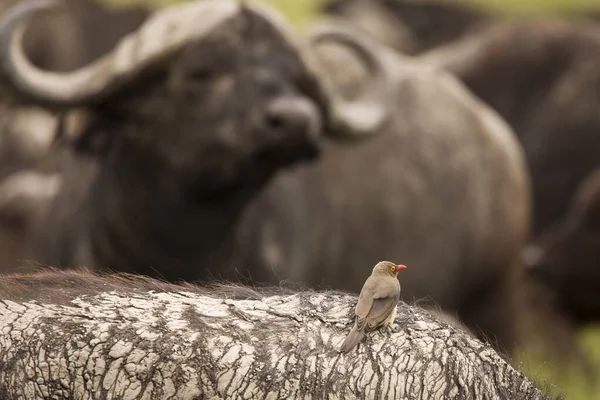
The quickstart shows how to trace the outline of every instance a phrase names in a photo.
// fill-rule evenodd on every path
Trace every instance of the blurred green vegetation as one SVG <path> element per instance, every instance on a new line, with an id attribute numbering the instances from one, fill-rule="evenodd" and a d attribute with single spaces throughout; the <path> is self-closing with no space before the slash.
<path id="1" fill-rule="evenodd" d="M 272 5 L 276 7 L 287 16 L 291 19 L 294 24 L 298 26 L 303 26 L 313 18 L 318 11 L 320 0 L 261 0 L 264 2 Z M 110 4 L 120 5 L 133 4 L 149 4 L 155 6 L 162 6 L 179 3 L 183 3 L 190 0 L 100 0 Z"/>
<path id="2" fill-rule="evenodd" d="M 470 0 L 474 3 L 479 4 L 504 13 L 519 14 L 528 14 L 532 15 L 539 14 L 558 14 L 566 12 L 589 10 L 600 10 L 600 1 L 596 0 Z"/>
<path id="3" fill-rule="evenodd" d="M 537 349 L 529 349 L 525 351 L 517 358 L 516 362 L 525 374 L 542 386 L 550 388 L 554 395 L 563 394 L 570 400 L 585 400 L 600 399 L 600 327 L 585 329 L 580 334 L 580 341 L 586 355 L 590 358 L 596 369 L 594 382 L 587 381 L 583 373 L 575 368 L 559 364 L 555 361 L 550 361 Z M 500 13 L 512 15 L 549 15 L 579 11 L 592 10 L 600 10 L 600 0 L 470 0 L 475 3 L 482 5 Z M 286 15 L 297 26 L 302 27 L 316 15 L 320 0 L 261 0 L 273 5 Z M 102 0 L 108 3 L 118 5 L 138 3 L 144 3 L 159 6 L 184 2 L 189 0 Z"/>
<path id="4" fill-rule="evenodd" d="M 600 10 L 600 0 L 466 0 L 503 13 L 516 14 L 555 14 L 567 12 L 595 9 Z M 302 24 L 314 15 L 321 0 L 263 0 L 266 2 L 277 6 L 280 10 L 293 19 L 295 23 Z M 115 4 L 121 4 L 144 3 L 160 6 L 188 1 L 189 0 L 102 0 L 105 2 Z"/>
<path id="5" fill-rule="evenodd" d="M 552 349 L 537 347 L 531 345 L 520 353 L 514 363 L 525 375 L 534 381 L 543 389 L 548 389 L 555 397 L 562 394 L 566 400 L 593 400 L 600 399 L 600 326 L 583 329 L 578 335 L 579 341 L 585 355 L 591 363 L 591 376 L 586 374 L 582 369 L 577 367 L 573 364 L 566 365 L 548 356 Z"/>

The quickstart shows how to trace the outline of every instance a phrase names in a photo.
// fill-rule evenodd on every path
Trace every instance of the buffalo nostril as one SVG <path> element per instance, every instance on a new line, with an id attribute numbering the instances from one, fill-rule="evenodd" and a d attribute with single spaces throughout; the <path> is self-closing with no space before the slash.
<path id="1" fill-rule="evenodd" d="M 281 129 L 285 127 L 285 119 L 280 115 L 267 113 L 266 118 L 267 126 L 272 129 Z"/>
<path id="2" fill-rule="evenodd" d="M 274 100 L 267 105 L 265 112 L 265 122 L 267 129 L 284 135 L 289 134 L 293 136 L 298 136 L 298 135 L 311 137 L 316 135 L 320 128 L 320 118 L 316 107 L 307 99 L 291 97 L 292 98 L 281 98 Z"/>

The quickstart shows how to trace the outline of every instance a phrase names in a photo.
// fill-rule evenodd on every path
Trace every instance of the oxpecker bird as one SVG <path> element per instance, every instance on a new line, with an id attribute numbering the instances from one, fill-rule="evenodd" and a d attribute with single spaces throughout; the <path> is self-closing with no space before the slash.
<path id="1" fill-rule="evenodd" d="M 340 347 L 340 352 L 346 353 L 357 345 L 362 339 L 365 333 L 373 330 L 381 326 L 389 324 L 395 319 L 401 288 L 397 275 L 400 270 L 406 269 L 406 265 L 400 265 L 387 261 L 382 261 L 376 264 L 361 290 L 355 312 L 355 323 L 352 329 Z"/>

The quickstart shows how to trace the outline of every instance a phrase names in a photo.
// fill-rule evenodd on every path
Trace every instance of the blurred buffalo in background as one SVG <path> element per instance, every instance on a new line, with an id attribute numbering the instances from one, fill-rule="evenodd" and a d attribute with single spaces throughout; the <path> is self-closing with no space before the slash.
<path id="1" fill-rule="evenodd" d="M 591 183 L 584 183 L 600 166 L 600 115 L 598 111 L 600 80 L 600 27 L 595 23 L 582 21 L 549 20 L 511 21 L 496 26 L 475 36 L 441 47 L 423 55 L 423 61 L 450 71 L 458 77 L 477 95 L 493 107 L 512 125 L 525 151 L 533 189 L 534 236 L 544 250 L 542 259 L 536 256 L 535 246 L 524 254 L 532 282 L 549 292 L 535 301 L 547 304 L 566 324 L 576 328 L 585 324 L 598 323 L 600 294 L 595 288 L 596 277 L 600 272 L 595 243 L 596 233 L 586 218 L 573 217 L 585 215 L 586 203 L 593 204 L 592 200 L 580 200 L 589 197 Z M 576 194 L 580 186 L 585 194 Z"/>
<path id="2" fill-rule="evenodd" d="M 51 148 L 58 125 L 57 115 L 38 106 L 30 104 L 27 99 L 17 95 L 7 87 L 0 77 L 0 183 L 0 205 L 0 271 L 6 272 L 31 267 L 32 255 L 27 245 L 28 232 L 39 223 L 37 218 L 60 186 L 61 178 L 58 172 L 58 153 Z M 109 51 L 122 36 L 138 28 L 152 10 L 147 6 L 133 6 L 110 8 L 94 0 L 63 0 L 56 3 L 61 5 L 55 12 L 38 20 L 24 35 L 24 52 L 34 65 L 53 71 L 68 71 L 86 64 Z M 20 2 L 14 0 L 0 2 L 0 16 L 4 15 L 9 7 Z"/>
<path id="3" fill-rule="evenodd" d="M 63 183 L 38 234 L 36 260 L 65 267 L 82 265 L 141 273 L 174 281 L 222 279 L 273 282 L 289 281 L 358 292 L 373 263 L 385 258 L 410 265 L 403 277 L 403 299 L 435 303 L 501 349 L 514 350 L 521 251 L 528 240 L 530 196 L 523 155 L 508 125 L 449 74 L 399 55 L 354 30 L 325 24 L 301 40 L 273 8 L 221 0 L 205 0 L 167 8 L 152 15 L 136 33 L 124 39 L 104 57 L 70 73 L 51 74 L 18 55 L 21 44 L 15 32 L 34 15 L 51 7 L 48 1 L 25 2 L 4 18 L 0 27 L 1 73 L 13 90 L 33 102 L 63 113 Z"/>
<path id="4" fill-rule="evenodd" d="M 564 215 L 575 191 L 586 175 L 600 165 L 600 114 L 597 110 L 600 81 L 600 29 L 596 24 L 553 20 L 510 22 L 499 24 L 488 30 L 424 54 L 422 60 L 450 71 L 464 82 L 472 92 L 489 104 L 511 124 L 524 149 L 532 179 L 534 199 L 534 234 L 538 236 Z"/>
<path id="5" fill-rule="evenodd" d="M 495 109 L 512 127 L 524 149 L 533 187 L 533 234 L 538 244 L 524 254 L 532 284 L 547 288 L 548 292 L 534 301 L 547 303 L 567 321 L 576 325 L 598 322 L 600 293 L 594 289 L 600 267 L 595 256 L 594 234 L 584 230 L 585 225 L 574 225 L 569 205 L 577 203 L 576 191 L 600 165 L 600 115 L 598 111 L 600 83 L 600 30 L 594 13 L 575 12 L 560 18 L 525 18 L 515 19 L 493 15 L 466 2 L 391 0 L 372 1 L 336 0 L 327 3 L 324 12 L 362 29 L 382 42 L 395 47 L 401 51 L 419 55 L 421 61 L 453 73 L 477 96 Z"/>
<path id="6" fill-rule="evenodd" d="M 399 37 L 407 30 L 421 43 L 413 50 L 407 48 L 402 51 L 418 53 L 423 61 L 451 72 L 465 83 L 472 92 L 494 108 L 511 126 L 518 136 L 525 151 L 534 189 L 534 235 L 538 235 L 564 215 L 571 196 L 584 177 L 600 163 L 600 141 L 596 140 L 600 119 L 595 107 L 600 78 L 600 56 L 597 49 L 600 44 L 600 27 L 585 20 L 587 15 L 582 13 L 574 14 L 572 20 L 554 18 L 513 20 L 496 16 L 466 1 L 412 0 L 336 0 L 325 3 L 324 11 L 354 26 L 362 27 L 367 25 L 361 18 L 367 15 L 374 15 L 365 30 L 389 46 L 394 44 L 393 37 Z M 396 33 L 379 35 L 376 30 L 383 27 Z M 375 15 L 368 9 L 380 9 Z"/>
<path id="7" fill-rule="evenodd" d="M 558 309 L 568 316 L 569 322 L 578 327 L 597 322 L 600 318 L 600 296 L 598 289 L 600 282 L 600 169 L 596 169 L 583 180 L 571 202 L 566 214 L 554 225 L 540 236 L 536 242 L 526 251 L 526 261 L 530 274 L 543 284 L 551 288 L 551 292 L 554 296 L 551 300 Z"/>

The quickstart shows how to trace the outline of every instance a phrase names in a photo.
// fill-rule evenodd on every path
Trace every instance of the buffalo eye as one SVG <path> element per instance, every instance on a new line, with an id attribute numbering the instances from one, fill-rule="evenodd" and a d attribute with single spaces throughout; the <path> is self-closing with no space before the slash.
<path id="1" fill-rule="evenodd" d="M 192 80 L 203 83 L 208 82 L 214 79 L 216 75 L 214 69 L 210 68 L 197 68 L 192 70 L 187 73 L 188 77 Z"/>

